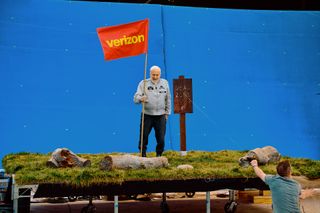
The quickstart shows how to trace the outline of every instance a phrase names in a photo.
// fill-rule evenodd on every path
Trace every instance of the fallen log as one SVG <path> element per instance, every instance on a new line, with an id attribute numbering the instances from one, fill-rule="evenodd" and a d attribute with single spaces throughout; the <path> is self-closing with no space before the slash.
<path id="1" fill-rule="evenodd" d="M 100 169 L 109 171 L 113 169 L 141 169 L 160 168 L 169 166 L 167 157 L 158 157 L 148 158 L 125 154 L 126 155 L 108 155 L 103 158 L 100 162 Z"/>
<path id="2" fill-rule="evenodd" d="M 70 150 L 66 148 L 57 148 L 52 154 L 50 159 L 46 162 L 46 164 L 48 167 L 57 168 L 62 167 L 60 168 L 73 167 L 84 167 L 89 166 L 91 165 L 91 161 L 80 157 L 78 156 Z"/>

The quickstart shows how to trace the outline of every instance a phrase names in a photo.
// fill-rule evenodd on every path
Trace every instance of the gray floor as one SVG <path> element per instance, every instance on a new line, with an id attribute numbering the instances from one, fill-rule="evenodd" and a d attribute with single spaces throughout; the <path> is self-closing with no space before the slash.
<path id="1" fill-rule="evenodd" d="M 206 199 L 205 201 L 206 194 L 197 192 L 193 198 L 187 198 L 184 193 L 171 193 L 167 194 L 167 203 L 171 213 L 202 212 L 206 212 Z M 162 213 L 160 206 L 162 202 L 162 194 L 153 194 L 149 197 L 140 195 L 138 200 L 119 200 L 119 212 L 142 213 Z M 82 208 L 86 207 L 89 201 L 85 200 L 80 200 L 82 201 L 59 203 L 31 203 L 31 213 L 42 213 L 75 212 L 81 212 Z M 237 213 L 272 213 L 271 205 L 259 204 L 260 205 L 255 204 L 241 203 L 239 201 L 237 208 Z M 210 196 L 211 198 L 210 206 L 211 212 L 224 212 L 224 206 L 229 201 L 228 197 L 224 198 L 220 198 L 216 197 L 216 192 L 212 192 Z M 108 212 L 114 212 L 114 201 L 108 201 L 103 198 L 103 200 L 93 200 L 93 204 L 95 205 L 97 213 Z M 145 198 L 151 198 L 151 200 L 147 202 Z"/>
<path id="2" fill-rule="evenodd" d="M 81 212 L 81 209 L 87 205 L 87 202 L 82 201 L 78 201 L 73 203 L 57 204 L 31 204 L 31 213 L 41 213 L 76 212 Z M 161 213 L 160 205 L 161 201 L 121 201 L 119 204 L 119 212 L 142 213 Z M 202 212 L 206 212 L 205 200 L 191 200 L 181 199 L 179 200 L 168 200 L 168 204 L 170 209 L 170 213 Z M 270 205 L 261 204 L 257 205 L 249 204 L 242 204 L 240 203 L 237 208 L 237 213 L 271 213 L 272 211 Z M 113 212 L 113 202 L 107 201 L 94 201 L 94 205 L 96 206 L 96 212 Z M 223 208 L 226 201 L 219 199 L 221 200 L 211 200 L 211 212 L 224 212 Z"/>
<path id="3" fill-rule="evenodd" d="M 197 213 L 206 212 L 205 193 L 196 193 L 196 196 L 192 198 L 187 198 L 180 194 L 168 194 L 167 203 L 170 209 L 170 213 L 178 213 L 195 212 Z M 162 201 L 161 194 L 153 194 L 150 201 L 144 201 L 143 199 L 137 200 L 119 200 L 119 213 L 128 213 L 126 212 L 135 213 L 161 213 L 160 205 Z M 43 202 L 39 203 L 31 203 L 31 213 L 60 213 L 64 212 L 69 213 L 79 213 L 82 209 L 88 205 L 89 201 L 87 199 L 74 202 L 54 203 Z M 272 213 L 272 209 L 270 204 L 255 204 L 238 201 L 237 213 Z M 320 213 L 320 196 L 315 196 L 301 201 L 302 213 Z M 223 213 L 225 204 L 228 202 L 228 198 L 219 198 L 214 195 L 216 194 L 211 194 L 211 200 L 210 204 L 212 213 L 219 212 Z M 110 212 L 114 212 L 114 202 L 105 200 L 93 200 L 93 204 L 95 205 L 97 213 Z"/>

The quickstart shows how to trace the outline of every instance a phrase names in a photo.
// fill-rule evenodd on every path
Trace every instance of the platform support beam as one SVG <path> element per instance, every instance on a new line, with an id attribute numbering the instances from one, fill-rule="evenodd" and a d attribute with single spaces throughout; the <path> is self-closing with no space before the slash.
<path id="1" fill-rule="evenodd" d="M 210 191 L 207 191 L 206 194 L 206 213 L 210 213 L 210 208 L 211 210 L 210 205 Z"/>
<path id="2" fill-rule="evenodd" d="M 13 173 L 12 178 L 12 186 L 11 190 L 12 194 L 11 193 L 11 198 L 13 201 L 13 213 L 18 213 L 18 200 L 19 194 L 18 194 L 19 192 L 16 186 L 15 176 Z"/>
<path id="3" fill-rule="evenodd" d="M 114 198 L 114 213 L 118 213 L 119 204 L 118 199 L 118 195 L 115 195 Z"/>

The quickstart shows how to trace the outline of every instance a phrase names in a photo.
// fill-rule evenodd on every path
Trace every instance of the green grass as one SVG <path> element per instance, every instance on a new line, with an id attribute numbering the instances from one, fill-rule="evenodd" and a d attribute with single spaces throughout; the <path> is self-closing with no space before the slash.
<path id="1" fill-rule="evenodd" d="M 136 180 L 154 181 L 161 180 L 182 180 L 191 179 L 214 178 L 245 178 L 256 177 L 251 167 L 243 168 L 238 165 L 238 159 L 246 154 L 248 151 L 238 151 L 222 150 L 224 151 L 212 152 L 189 151 L 187 156 L 180 156 L 180 152 L 169 151 L 165 152 L 163 156 L 167 157 L 170 165 L 168 168 L 154 169 L 124 170 L 103 171 L 99 169 L 99 162 L 106 154 L 79 154 L 79 156 L 91 160 L 91 167 L 85 168 L 60 168 L 56 169 L 46 167 L 46 161 L 50 158 L 51 154 L 27 153 L 23 153 L 9 154 L 4 157 L 2 163 L 7 173 L 15 174 L 17 184 L 60 183 L 71 184 L 77 186 L 86 186 L 93 184 L 115 183 L 120 184 L 125 181 Z M 301 176 L 302 175 L 312 179 L 320 178 L 320 161 L 307 159 L 283 157 L 282 159 L 289 159 L 293 168 L 293 175 Z M 276 164 L 270 164 L 261 167 L 264 172 L 268 174 L 276 174 Z M 175 167 L 182 164 L 189 164 L 193 166 L 194 170 L 179 170 Z M 148 156 L 155 156 L 155 153 L 148 153 Z"/>

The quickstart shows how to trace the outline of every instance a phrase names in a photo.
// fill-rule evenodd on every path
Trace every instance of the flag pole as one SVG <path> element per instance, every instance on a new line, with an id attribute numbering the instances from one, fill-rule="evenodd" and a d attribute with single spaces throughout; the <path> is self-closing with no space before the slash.
<path id="1" fill-rule="evenodd" d="M 145 102 L 143 102 L 142 105 L 142 109 L 141 124 L 140 141 L 140 153 L 142 157 L 143 147 L 143 142 L 144 136 L 143 138 L 144 128 L 144 120 L 145 106 Z M 145 57 L 144 72 L 144 76 L 143 91 L 143 95 L 147 94 L 146 93 L 146 78 L 147 62 L 148 54 L 146 51 Z"/>

